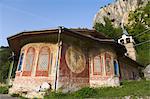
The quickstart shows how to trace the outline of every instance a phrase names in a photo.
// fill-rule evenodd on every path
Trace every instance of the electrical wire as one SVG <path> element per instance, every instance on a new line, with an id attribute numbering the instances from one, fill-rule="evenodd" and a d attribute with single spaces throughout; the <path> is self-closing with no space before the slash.
<path id="1" fill-rule="evenodd" d="M 136 35 L 132 38 L 135 38 L 141 35 L 147 33 L 145 32 L 150 31 L 150 29 L 146 30 L 142 32 L 137 35 Z"/>
<path id="2" fill-rule="evenodd" d="M 143 44 L 148 43 L 150 42 L 150 40 L 147 40 L 147 41 L 136 44 L 133 46 L 138 46 Z"/>

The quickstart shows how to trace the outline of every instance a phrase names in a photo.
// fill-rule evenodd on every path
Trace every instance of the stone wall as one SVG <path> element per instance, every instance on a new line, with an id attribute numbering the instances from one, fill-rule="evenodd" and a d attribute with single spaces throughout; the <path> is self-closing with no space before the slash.
<path id="1" fill-rule="evenodd" d="M 54 83 L 54 77 L 52 76 L 48 77 L 15 77 L 15 80 L 14 80 L 12 88 L 9 89 L 9 93 L 11 94 L 15 93 L 30 92 L 35 91 L 37 87 L 38 87 L 44 83 L 45 82 L 52 84 Z"/>
<path id="2" fill-rule="evenodd" d="M 133 64 L 130 62 L 126 60 L 123 60 L 119 61 L 120 65 L 119 63 L 120 67 L 120 74 L 121 72 L 120 79 L 123 80 L 136 80 L 140 78 L 139 73 L 138 66 Z"/>
<path id="3" fill-rule="evenodd" d="M 135 61 L 136 61 L 136 51 L 134 47 L 134 44 L 132 43 L 127 43 L 129 44 L 124 44 L 124 46 L 125 46 L 127 50 L 127 54 L 129 55 L 126 55 Z"/>

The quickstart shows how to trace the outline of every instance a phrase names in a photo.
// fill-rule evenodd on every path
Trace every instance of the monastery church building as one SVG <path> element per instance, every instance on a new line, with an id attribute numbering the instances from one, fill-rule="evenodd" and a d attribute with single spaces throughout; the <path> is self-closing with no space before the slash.
<path id="1" fill-rule="evenodd" d="M 51 90 L 60 90 L 63 92 L 69 92 L 75 91 L 84 87 L 90 87 L 113 86 L 120 86 L 120 81 L 125 80 L 135 80 L 139 78 L 139 69 L 143 67 L 136 62 L 136 53 L 134 47 L 134 41 L 132 37 L 124 34 L 117 42 L 110 38 L 104 37 L 106 36 L 94 30 L 84 29 L 68 29 L 64 27 L 59 27 L 53 29 L 33 31 L 25 31 L 10 37 L 8 37 L 8 42 L 11 49 L 15 55 L 18 62 L 18 64 L 13 84 L 9 91 L 11 93 L 16 93 L 20 91 L 31 91 L 46 82 L 51 85 Z"/>

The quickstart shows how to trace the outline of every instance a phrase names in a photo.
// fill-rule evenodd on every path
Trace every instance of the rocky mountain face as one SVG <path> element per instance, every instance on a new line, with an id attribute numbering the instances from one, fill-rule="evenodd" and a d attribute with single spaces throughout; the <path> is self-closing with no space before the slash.
<path id="1" fill-rule="evenodd" d="M 108 17 L 112 22 L 112 24 L 116 27 L 122 26 L 121 25 L 122 23 L 127 24 L 128 22 L 128 16 L 130 11 L 135 11 L 135 9 L 137 9 L 139 7 L 146 5 L 148 1 L 150 1 L 150 0 L 116 0 L 114 3 L 109 4 L 104 7 L 101 7 L 101 8 L 95 16 L 93 21 L 93 25 L 95 25 L 95 23 L 100 23 L 105 24 L 104 17 Z"/>

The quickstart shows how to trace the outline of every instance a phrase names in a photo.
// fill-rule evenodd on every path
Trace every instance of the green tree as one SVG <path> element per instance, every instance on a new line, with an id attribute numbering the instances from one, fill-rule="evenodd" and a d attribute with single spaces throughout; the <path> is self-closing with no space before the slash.
<path id="1" fill-rule="evenodd" d="M 101 23 L 96 23 L 94 26 L 94 27 L 98 32 L 102 32 L 105 33 L 106 36 L 109 37 L 116 39 L 118 39 L 122 34 L 122 29 L 120 28 L 114 28 L 114 26 L 112 24 L 111 20 L 109 18 L 105 17 L 104 16 L 105 25 Z"/>
<path id="2" fill-rule="evenodd" d="M 137 9 L 129 14 L 129 22 L 127 26 L 126 26 L 128 31 L 130 35 L 132 35 L 136 43 L 140 43 L 138 44 L 142 43 L 141 45 L 135 46 L 137 53 L 137 61 L 144 65 L 146 65 L 150 64 L 150 44 L 149 44 L 150 42 L 146 42 L 147 41 L 149 41 L 150 39 L 150 29 L 149 31 L 150 27 L 150 2 L 149 2 L 146 4 L 147 5 Z M 145 41 L 146 43 L 144 43 Z"/>
<path id="3" fill-rule="evenodd" d="M 141 24 L 145 26 L 143 27 L 149 27 L 150 29 L 150 3 L 149 1 L 146 5 L 146 6 L 141 7 L 137 9 L 134 11 L 130 12 L 129 17 L 129 24 L 131 25 L 128 25 L 134 27 L 136 25 L 140 23 Z"/>
<path id="4" fill-rule="evenodd" d="M 132 12 L 130 12 L 129 17 L 129 21 L 128 19 L 129 23 L 126 25 L 125 29 L 126 28 L 130 36 L 131 35 L 132 35 L 136 43 L 136 44 L 140 44 L 140 45 L 135 46 L 137 53 L 137 61 L 142 64 L 146 66 L 146 65 L 150 64 L 150 46 L 149 42 L 146 41 L 150 40 L 150 31 L 147 29 L 150 29 L 150 2 L 149 2 L 144 6 L 139 8 Z M 110 38 L 118 39 L 122 34 L 122 29 L 120 28 L 115 28 L 112 23 L 111 20 L 108 19 L 110 18 L 104 17 L 105 25 L 104 25 L 101 23 L 96 23 L 94 26 L 94 27 L 98 32 L 102 32 L 106 34 L 107 37 L 112 37 Z M 145 41 L 146 42 L 146 43 L 144 43 Z M 142 44 L 141 44 L 139 43 L 143 43 Z M 141 33 L 143 34 L 140 34 Z"/>
<path id="5" fill-rule="evenodd" d="M 0 82 L 6 82 L 7 76 L 8 76 L 9 68 L 10 63 L 8 59 L 10 57 L 11 53 L 10 49 L 7 47 L 1 47 L 0 50 Z"/>

